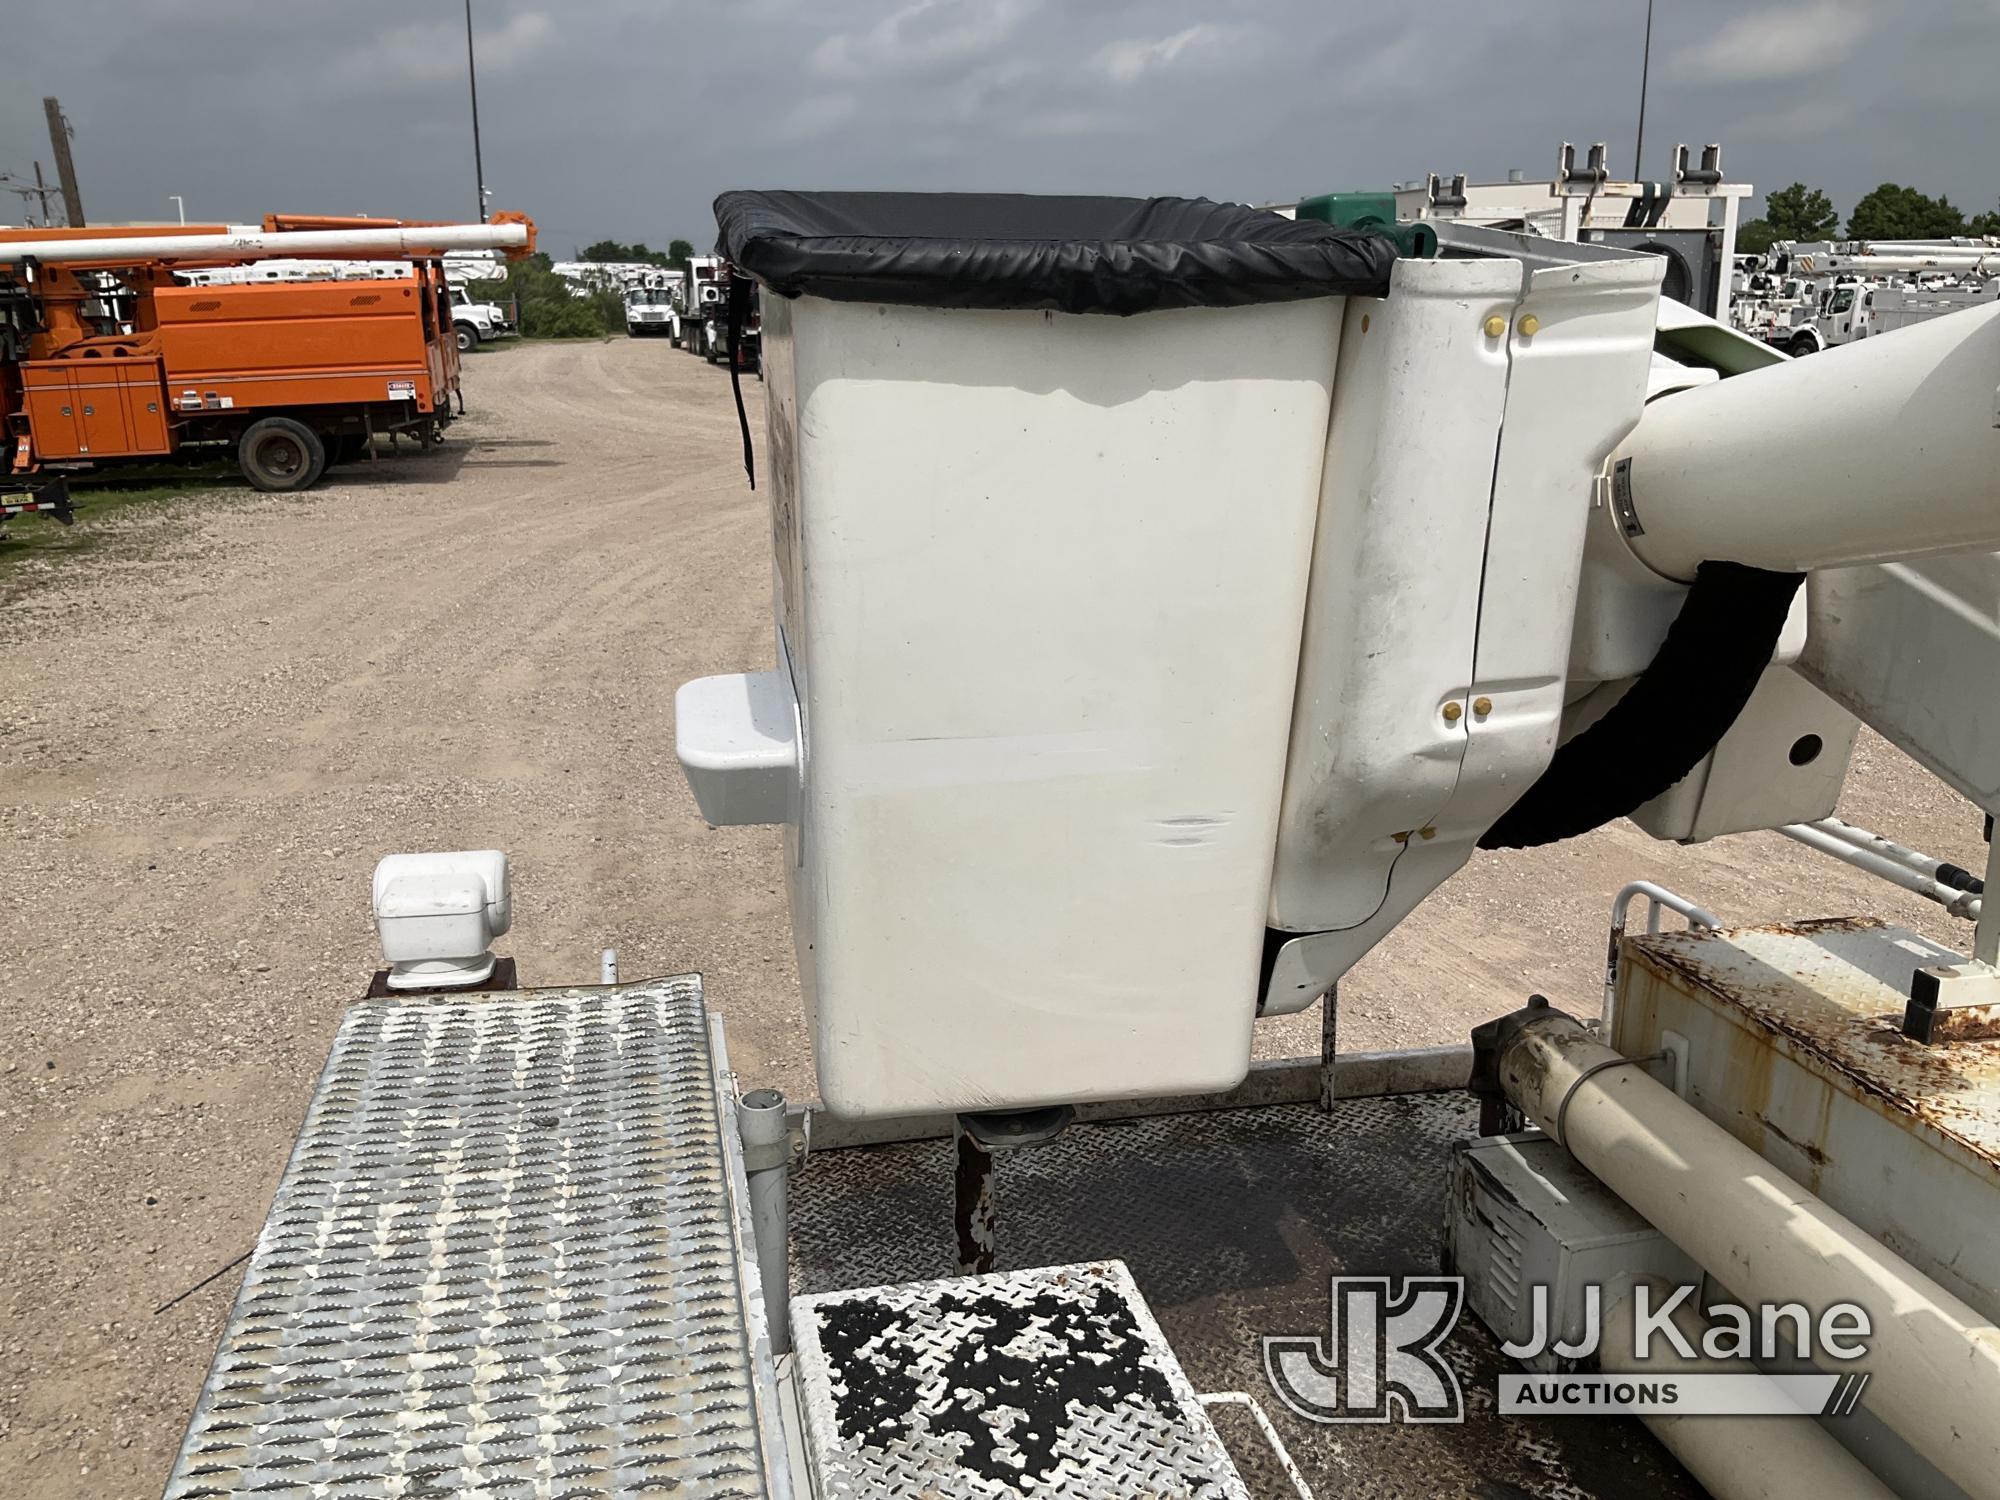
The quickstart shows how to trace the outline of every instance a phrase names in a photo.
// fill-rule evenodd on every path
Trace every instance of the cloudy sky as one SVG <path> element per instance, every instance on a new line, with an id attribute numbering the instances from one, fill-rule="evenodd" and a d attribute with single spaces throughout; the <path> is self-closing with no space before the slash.
<path id="1" fill-rule="evenodd" d="M 1609 141 L 1620 174 L 1632 166 L 1644 0 L 1427 0 L 1406 4 L 1287 0 L 475 0 L 485 169 L 495 205 L 529 211 L 558 255 L 597 237 L 709 243 L 713 194 L 736 186 L 960 188 L 1196 194 L 1263 202 L 1441 172 L 1549 174 L 1560 141 Z M 0 173 L 26 177 L 49 154 L 40 97 L 58 94 L 72 122 L 86 216 L 106 222 L 172 216 L 167 194 L 184 194 L 190 218 L 245 221 L 272 209 L 459 219 L 475 211 L 461 0 L 12 0 L 0 66 Z M 1674 142 L 1722 141 L 1729 176 L 1768 188 L 1799 178 L 1828 189 L 1841 209 L 1886 178 L 1916 184 L 1975 211 L 2000 203 L 2000 0 L 1661 0 L 1655 25 L 1646 175 L 1664 175 Z M 18 200 L 0 199 L 0 221 L 19 221 Z"/>

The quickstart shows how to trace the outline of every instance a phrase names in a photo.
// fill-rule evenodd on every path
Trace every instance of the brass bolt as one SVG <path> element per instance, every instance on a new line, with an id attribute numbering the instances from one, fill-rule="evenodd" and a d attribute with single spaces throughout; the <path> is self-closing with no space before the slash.
<path id="1" fill-rule="evenodd" d="M 1496 314 L 1486 318 L 1484 325 L 1484 331 L 1487 336 L 1493 338 L 1499 338 L 1505 334 L 1507 326 L 1506 318 Z"/>
<path id="2" fill-rule="evenodd" d="M 1450 701 L 1443 705 L 1442 712 L 1444 719 L 1448 722 L 1456 722 L 1461 716 L 1463 709 L 1457 701 Z"/>
<path id="3" fill-rule="evenodd" d="M 1437 831 L 1434 826 L 1427 826 L 1419 830 L 1421 838 L 1425 840 L 1430 840 L 1436 837 Z"/>
<path id="4" fill-rule="evenodd" d="M 1472 705 L 1474 713 L 1481 716 L 1489 715 L 1494 707 L 1489 697 L 1482 696 L 1475 699 Z"/>
<path id="5" fill-rule="evenodd" d="M 1526 314 L 1519 320 L 1518 329 L 1521 335 L 1525 337 L 1531 337 L 1539 331 L 1541 325 L 1538 317 L 1532 314 Z"/>

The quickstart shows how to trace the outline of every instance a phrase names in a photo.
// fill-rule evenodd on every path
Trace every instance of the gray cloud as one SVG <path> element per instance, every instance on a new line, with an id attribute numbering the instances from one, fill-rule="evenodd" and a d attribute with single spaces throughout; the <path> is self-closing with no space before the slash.
<path id="1" fill-rule="evenodd" d="M 1609 140 L 1618 171 L 1631 167 L 1642 8 L 1584 0 L 1370 7 L 1292 0 L 477 0 L 486 173 L 496 204 L 532 212 L 558 254 L 597 237 L 708 240 L 715 192 L 748 185 L 1201 193 L 1256 201 L 1404 179 L 1430 171 L 1547 173 L 1559 141 Z M 70 0 L 13 7 L 0 77 L 0 171 L 22 174 L 47 153 L 39 97 L 56 92 L 71 115 L 87 211 L 102 220 L 165 217 L 179 192 L 194 217 L 245 220 L 271 209 L 466 218 L 474 206 L 459 7 L 453 0 L 341 0 Z M 1842 208 L 1883 179 L 1912 182 L 1976 209 L 2000 202 L 2000 169 L 1989 147 L 1999 121 L 2000 11 L 1991 0 L 1939 0 L 1899 10 L 1850 0 L 1676 0 L 1658 7 L 1647 168 L 1662 174 L 1673 142 L 1723 141 L 1730 174 L 1772 188 L 1798 177 L 1826 188 Z"/>

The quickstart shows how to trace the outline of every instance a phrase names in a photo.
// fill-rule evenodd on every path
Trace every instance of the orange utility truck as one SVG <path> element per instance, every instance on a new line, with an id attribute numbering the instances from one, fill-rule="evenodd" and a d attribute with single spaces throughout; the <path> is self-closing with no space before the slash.
<path id="1" fill-rule="evenodd" d="M 271 216 L 260 229 L 217 225 L 0 231 L 0 420 L 6 424 L 0 484 L 7 510 L 66 510 L 65 474 L 109 463 L 230 452 L 253 487 L 282 491 L 311 485 L 328 465 L 359 456 L 376 433 L 408 434 L 428 446 L 450 421 L 459 391 L 459 356 L 442 256 L 466 248 L 498 248 L 514 259 L 533 252 L 535 227 L 523 216 L 502 214 L 488 225 L 431 225 L 382 220 Z M 408 274 L 386 278 L 186 285 L 175 273 L 260 260 L 310 257 L 407 261 Z"/>

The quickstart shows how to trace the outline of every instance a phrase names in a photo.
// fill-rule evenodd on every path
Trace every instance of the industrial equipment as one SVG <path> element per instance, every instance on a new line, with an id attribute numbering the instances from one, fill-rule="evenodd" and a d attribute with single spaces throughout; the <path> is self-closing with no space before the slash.
<path id="1" fill-rule="evenodd" d="M 1575 146 L 1564 142 L 1552 178 L 1531 180 L 1519 169 L 1498 182 L 1469 182 L 1465 173 L 1411 180 L 1392 189 L 1316 195 L 1281 208 L 1302 217 L 1353 227 L 1447 223 L 1499 229 L 1656 255 L 1667 263 L 1661 294 L 1724 321 L 1731 320 L 1731 268 L 1742 201 L 1752 194 L 1750 185 L 1724 181 L 1720 145 L 1710 144 L 1695 155 L 1686 144 L 1675 147 L 1671 172 L 1657 181 L 1624 181 L 1611 178 L 1604 142 L 1590 146 L 1580 162 Z"/>
<path id="2" fill-rule="evenodd" d="M 1911 752 L 1988 813 L 2000 807 L 2000 725 L 1985 683 L 2000 669 L 2000 306 L 1977 308 L 1801 363 L 1661 295 L 1662 258 L 1433 218 L 1425 241 L 1190 200 L 746 193 L 718 200 L 722 255 L 765 292 L 775 661 L 680 687 L 677 750 L 709 822 L 780 824 L 821 1097 L 799 1108 L 737 1081 L 695 975 L 582 989 L 387 989 L 349 1009 L 194 1417 L 168 1496 L 367 1492 L 892 1496 L 1660 1496 L 1771 1500 L 2000 1498 L 2000 1267 L 1989 1244 L 2000 1158 L 2000 924 L 1971 874 L 1830 819 L 1857 719 Z M 1865 920 L 1734 928 L 1685 897 L 1636 881 L 1613 899 L 1603 1015 L 1500 1000 L 1469 1046 L 1359 1055 L 1336 1048 L 1338 979 L 1473 853 L 1559 840 L 1627 814 L 1669 839 L 1776 828 L 1977 920 L 1966 955 Z M 1251 1065 L 1256 1017 L 1322 1003 L 1320 1056 Z M 1647 1422 L 1535 1413 L 1584 1389 Z M 1714 1378 L 1764 1417 L 1691 1404 Z M 1656 1356 L 1659 1324 L 1691 1344 Z"/>
<path id="3" fill-rule="evenodd" d="M 2000 294 L 2000 239 L 1958 237 L 1946 239 L 1900 241 L 1778 242 L 1761 256 L 1749 257 L 1744 296 L 1731 317 L 1734 324 L 1798 356 L 1885 333 L 1994 301 Z"/>
<path id="4" fill-rule="evenodd" d="M 310 486 L 328 464 L 358 454 L 376 433 L 409 433 L 427 445 L 450 422 L 458 385 L 457 319 L 442 257 L 453 251 L 495 247 L 517 257 L 533 250 L 534 226 L 522 217 L 502 214 L 487 226 L 418 225 L 391 221 L 272 216 L 261 229 L 218 225 L 0 231 L 0 409 L 7 449 L 6 488 L 35 492 L 66 472 L 129 460 L 156 461 L 206 448 L 232 451 L 246 478 L 260 490 L 291 490 Z M 399 276 L 361 280 L 316 279 L 182 284 L 182 274 L 276 259 L 328 258 L 404 263 Z"/>

